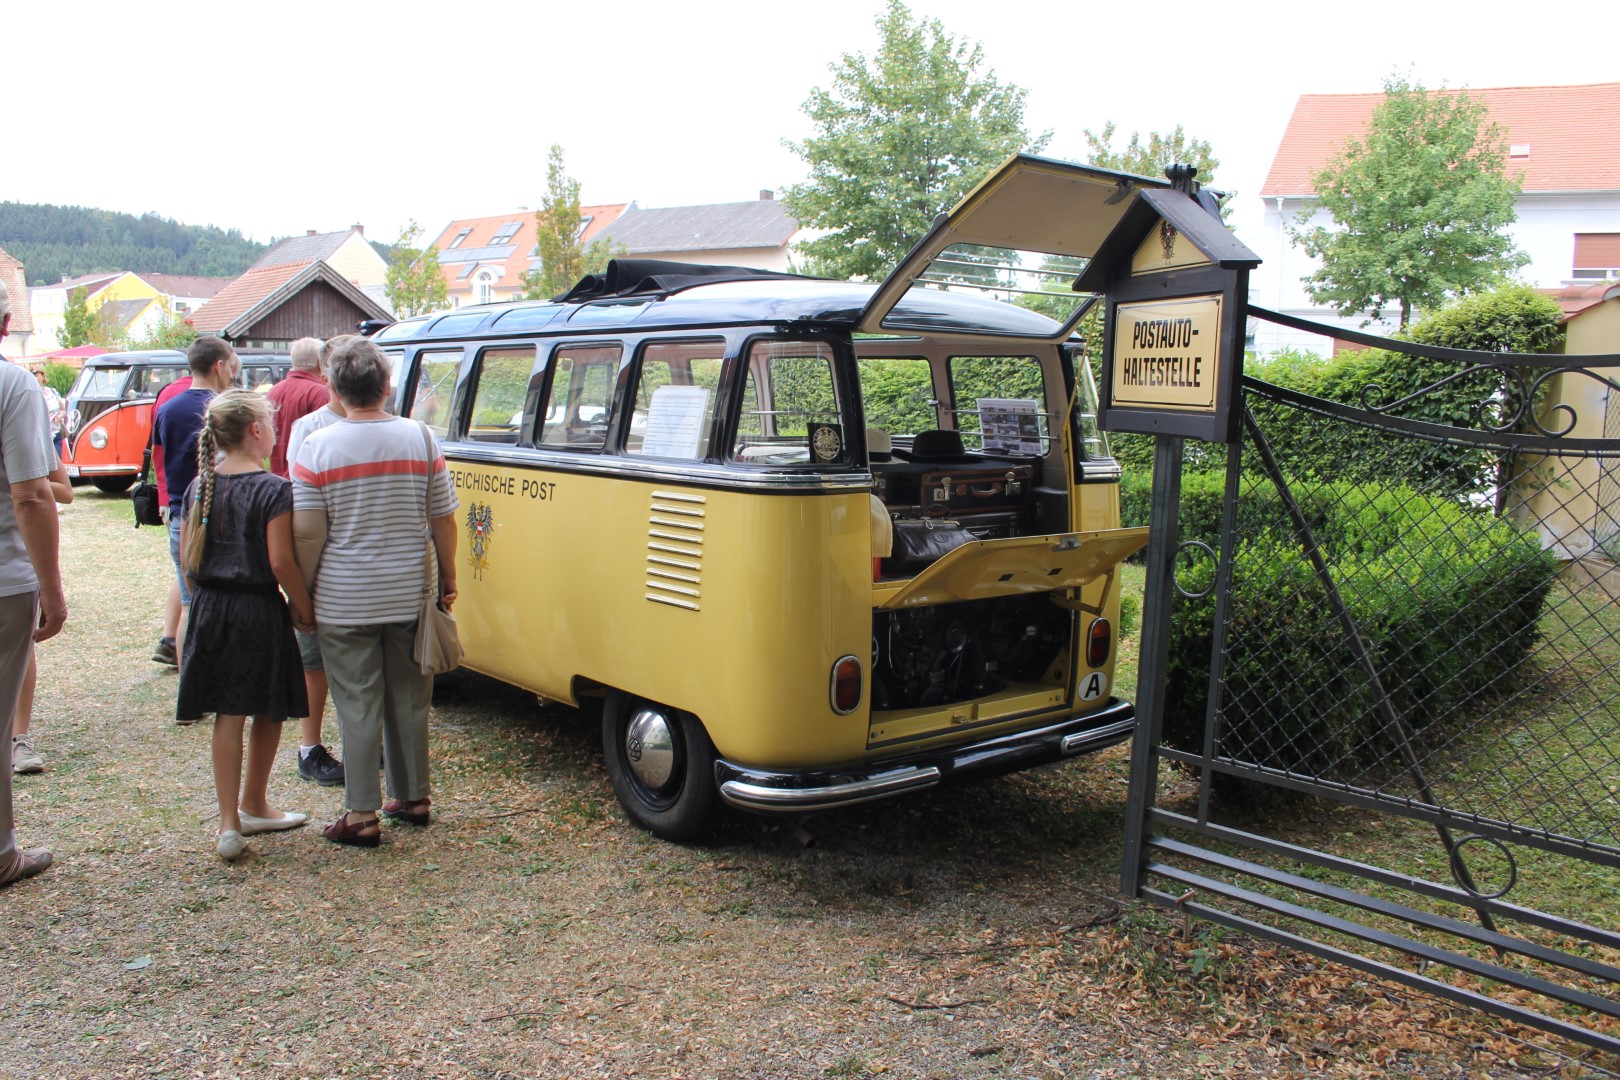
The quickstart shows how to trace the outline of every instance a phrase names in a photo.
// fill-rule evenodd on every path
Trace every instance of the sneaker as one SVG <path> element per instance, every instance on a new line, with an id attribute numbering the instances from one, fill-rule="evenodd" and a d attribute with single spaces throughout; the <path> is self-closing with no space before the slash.
<path id="1" fill-rule="evenodd" d="M 315 745 L 307 755 L 299 754 L 297 758 L 297 771 L 301 778 L 323 786 L 338 786 L 344 784 L 345 776 L 343 763 L 331 755 L 324 745 Z"/>
<path id="2" fill-rule="evenodd" d="M 178 667 L 178 657 L 174 639 L 169 637 L 161 637 L 151 658 L 155 662 L 173 667 Z"/>
<path id="3" fill-rule="evenodd" d="M 33 748 L 30 735 L 14 736 L 12 742 L 12 772 L 19 774 L 38 773 L 44 770 L 43 760 Z"/>

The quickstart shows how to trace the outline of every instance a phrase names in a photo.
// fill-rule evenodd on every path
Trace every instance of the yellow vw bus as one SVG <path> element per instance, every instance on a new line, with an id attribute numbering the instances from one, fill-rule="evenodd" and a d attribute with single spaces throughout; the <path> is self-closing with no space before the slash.
<path id="1" fill-rule="evenodd" d="M 559 299 L 464 308 L 398 322 L 374 336 L 397 369 L 394 408 L 431 426 L 443 441 L 464 524 L 457 614 L 468 667 L 566 704 L 603 696 L 602 735 L 609 778 L 629 817 L 662 838 L 694 838 L 720 801 L 752 811 L 807 811 L 842 806 L 1064 759 L 1128 739 L 1134 707 L 1112 696 L 1119 562 L 1145 543 L 1145 530 L 1118 528 L 1117 469 L 1094 425 L 1094 392 L 1071 331 L 1081 305 L 1068 286 L 1123 211 L 1131 186 L 1156 182 L 1020 155 L 938 222 L 894 276 L 877 286 L 742 269 L 621 260 Z M 1034 310 L 1060 300 L 1061 320 Z"/>

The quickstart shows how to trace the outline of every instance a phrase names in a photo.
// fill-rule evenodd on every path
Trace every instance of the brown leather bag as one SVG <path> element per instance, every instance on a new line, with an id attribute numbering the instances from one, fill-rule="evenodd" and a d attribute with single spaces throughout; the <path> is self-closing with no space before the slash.
<path id="1" fill-rule="evenodd" d="M 955 521 L 903 519 L 893 521 L 893 555 L 882 563 L 885 576 L 896 577 L 914 576 L 957 547 L 974 540 L 974 536 Z"/>

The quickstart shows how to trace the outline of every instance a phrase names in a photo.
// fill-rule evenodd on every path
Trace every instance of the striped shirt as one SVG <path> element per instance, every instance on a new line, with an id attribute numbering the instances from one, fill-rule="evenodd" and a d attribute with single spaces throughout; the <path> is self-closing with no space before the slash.
<path id="1" fill-rule="evenodd" d="M 362 625 L 414 621 L 419 615 L 424 579 L 425 536 L 424 499 L 431 493 L 430 516 L 452 514 L 459 506 L 437 439 L 431 439 L 431 461 L 419 422 L 393 417 L 383 420 L 343 420 L 309 435 L 301 444 L 292 473 L 295 510 L 324 510 L 328 530 L 313 588 L 316 620 L 334 625 Z"/>

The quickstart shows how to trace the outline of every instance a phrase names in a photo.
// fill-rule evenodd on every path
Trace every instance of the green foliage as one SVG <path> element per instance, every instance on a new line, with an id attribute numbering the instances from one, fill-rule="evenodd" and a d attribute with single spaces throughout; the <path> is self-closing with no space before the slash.
<path id="1" fill-rule="evenodd" d="M 1470 703 L 1512 687 L 1538 639 L 1537 625 L 1557 564 L 1532 532 L 1456 501 L 1397 487 L 1372 492 L 1349 483 L 1298 486 L 1297 495 L 1393 703 L 1412 730 L 1444 730 Z M 1222 735 L 1224 751 L 1261 765 L 1338 778 L 1391 762 L 1393 743 L 1340 626 L 1271 486 L 1243 494 L 1240 521 L 1275 523 L 1246 529 L 1235 562 L 1230 611 L 1237 636 L 1227 664 Z M 1202 751 L 1215 600 L 1213 594 L 1201 600 L 1178 599 L 1172 618 L 1164 736 L 1169 745 Z M 1192 477 L 1184 487 L 1181 536 L 1215 545 L 1219 534 L 1221 476 Z M 1205 558 L 1182 568 L 1178 581 L 1198 593 L 1212 581 L 1214 562 Z"/>
<path id="2" fill-rule="evenodd" d="M 184 350 L 199 336 L 189 319 L 176 319 L 171 311 L 166 308 L 157 325 L 144 337 L 124 339 L 119 348 L 133 350 L 150 350 L 169 349 Z"/>
<path id="3" fill-rule="evenodd" d="M 1524 286 L 1508 286 L 1494 291 L 1465 297 L 1429 315 L 1410 330 L 1409 336 L 1414 342 L 1436 346 L 1484 351 L 1532 353 L 1560 351 L 1563 340 L 1563 314 L 1557 303 L 1549 296 Z"/>
<path id="4" fill-rule="evenodd" d="M 1262 357 L 1246 356 L 1244 364 L 1244 374 L 1272 384 L 1305 393 L 1321 396 L 1320 389 L 1325 370 L 1333 363 L 1308 350 L 1284 349 Z"/>
<path id="5" fill-rule="evenodd" d="M 141 272 L 228 277 L 240 275 L 267 250 L 267 245 L 247 240 L 239 231 L 184 225 L 150 213 L 139 216 L 84 208 L 0 202 L 0 235 L 8 252 L 24 264 L 30 285 L 47 285 L 87 273 L 133 270 Z"/>
<path id="6" fill-rule="evenodd" d="M 1165 168 L 1171 164 L 1184 163 L 1196 166 L 1199 183 L 1207 186 L 1212 180 L 1219 164 L 1208 141 L 1187 136 L 1179 123 L 1168 136 L 1150 131 L 1145 141 L 1138 132 L 1132 132 L 1126 145 L 1117 151 L 1113 146 L 1117 125 L 1108 120 L 1100 132 L 1084 129 L 1088 162 L 1097 167 L 1163 179 Z"/>
<path id="7" fill-rule="evenodd" d="M 1369 349 L 1342 353 L 1328 361 L 1284 353 L 1246 367 L 1247 372 L 1265 381 L 1355 407 L 1393 405 L 1390 414 L 1434 424 L 1474 429 L 1509 426 L 1518 413 L 1533 376 L 1516 368 L 1468 370 L 1470 365 L 1409 355 L 1391 350 Z M 1376 431 L 1327 429 L 1311 416 L 1290 410 L 1265 424 L 1272 446 L 1301 472 L 1322 479 L 1378 480 L 1397 474 L 1414 486 L 1455 494 L 1472 491 L 1486 496 L 1503 488 L 1503 470 L 1512 466 L 1490 451 L 1460 447 L 1439 448 L 1405 439 L 1392 447 Z M 1457 300 L 1411 327 L 1404 336 L 1421 344 L 1473 350 L 1533 353 L 1558 350 L 1562 344 L 1561 311 L 1553 300 L 1527 288 L 1514 286 Z"/>
<path id="8" fill-rule="evenodd" d="M 1408 325 L 1414 308 L 1437 309 L 1448 299 L 1497 285 L 1528 261 L 1504 230 L 1515 220 L 1514 199 L 1521 187 L 1520 177 L 1506 175 L 1505 128 L 1489 121 L 1486 105 L 1463 92 L 1430 94 L 1421 86 L 1393 77 L 1385 82 L 1385 101 L 1375 109 L 1365 141 L 1352 138 L 1312 181 L 1322 205 L 1330 212 L 1337 228 L 1305 228 L 1317 208 L 1309 207 L 1298 216 L 1292 240 L 1323 265 L 1305 281 L 1311 298 L 1334 308 L 1342 317 L 1364 312 L 1371 320 L 1392 303 L 1399 307 L 1401 328 Z"/>
<path id="9" fill-rule="evenodd" d="M 396 316 L 404 318 L 449 307 L 448 287 L 441 270 L 436 245 L 430 245 L 423 251 L 415 245 L 423 230 L 412 218 L 402 230 L 399 238 L 393 246 L 391 258 L 385 272 L 385 292 Z"/>
<path id="10" fill-rule="evenodd" d="M 73 348 L 89 343 L 95 328 L 95 315 L 88 308 L 88 296 L 86 288 L 80 287 L 70 291 L 64 311 L 64 323 L 60 338 L 63 348 Z"/>
<path id="11" fill-rule="evenodd" d="M 875 56 L 848 52 L 832 67 L 832 89 L 815 88 L 803 107 L 818 132 L 801 143 L 784 143 L 809 165 L 810 179 L 785 191 L 784 204 L 801 224 L 828 233 L 799 247 L 808 272 L 836 278 L 883 278 L 926 230 L 934 216 L 953 205 L 1012 152 L 1041 150 L 1049 135 L 1031 136 L 1022 125 L 1026 90 L 999 81 L 985 69 L 982 47 L 950 36 L 938 19 L 916 19 L 901 0 L 890 0 L 877 22 L 881 42 Z"/>
<path id="12" fill-rule="evenodd" d="M 538 251 L 541 264 L 539 271 L 526 272 L 523 277 L 525 296 L 532 299 L 548 299 L 565 293 L 584 276 L 602 271 L 610 260 L 627 254 L 626 247 L 599 236 L 588 248 L 582 247 L 581 237 L 585 224 L 581 208 L 579 182 L 566 174 L 563 147 L 554 143 L 550 148 L 546 191 L 536 214 Z"/>
<path id="13" fill-rule="evenodd" d="M 1165 169 L 1172 164 L 1190 164 L 1196 167 L 1195 178 L 1200 186 L 1211 187 L 1220 164 L 1209 141 L 1188 136 L 1179 124 L 1167 135 L 1149 131 L 1145 141 L 1138 132 L 1132 132 L 1125 146 L 1117 151 L 1113 146 L 1116 130 L 1115 123 L 1107 121 L 1100 132 L 1084 129 L 1089 164 L 1102 168 L 1161 179 L 1165 178 Z M 1223 218 L 1227 211 L 1233 192 L 1225 192 L 1223 199 Z"/>
<path id="14" fill-rule="evenodd" d="M 76 378 L 78 373 L 77 369 L 67 364 L 51 362 L 46 362 L 43 366 L 47 384 L 59 394 L 65 397 Z"/>
<path id="15" fill-rule="evenodd" d="M 933 396 L 929 364 L 923 359 L 862 359 L 858 364 L 866 421 L 869 427 L 880 429 L 891 436 L 909 435 L 939 427 L 936 409 L 928 403 Z"/>

